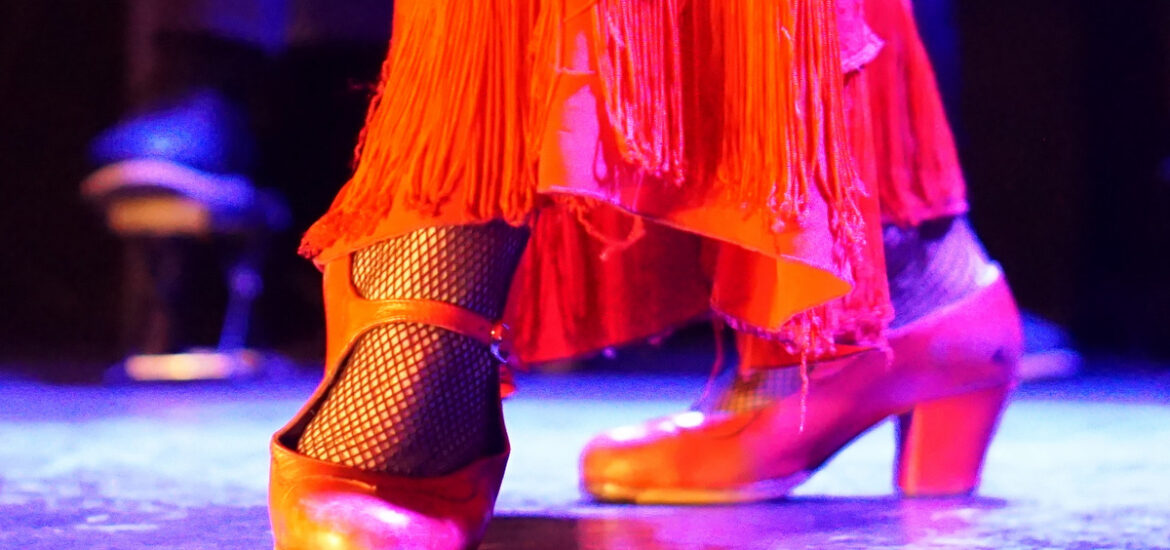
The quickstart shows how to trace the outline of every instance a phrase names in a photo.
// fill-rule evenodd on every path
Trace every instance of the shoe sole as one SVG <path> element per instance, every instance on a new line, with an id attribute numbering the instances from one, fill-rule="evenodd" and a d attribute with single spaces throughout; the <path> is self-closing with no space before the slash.
<path id="1" fill-rule="evenodd" d="M 592 483 L 586 482 L 583 486 L 584 491 L 598 501 L 610 503 L 619 503 L 673 505 L 737 504 L 779 499 L 788 496 L 794 488 L 806 481 L 814 471 L 801 471 L 786 477 L 756 482 L 725 489 L 659 488 L 631 488 L 608 482 Z"/>

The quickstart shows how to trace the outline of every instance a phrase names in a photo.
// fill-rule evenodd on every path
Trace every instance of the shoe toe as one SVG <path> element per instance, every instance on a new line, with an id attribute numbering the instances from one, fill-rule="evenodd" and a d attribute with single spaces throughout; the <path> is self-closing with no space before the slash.
<path id="1" fill-rule="evenodd" d="M 605 500 L 621 500 L 624 492 L 642 488 L 674 486 L 678 484 L 678 475 L 681 470 L 677 465 L 680 446 L 686 443 L 678 437 L 679 429 L 672 418 L 655 420 L 644 424 L 615 428 L 595 437 L 584 449 L 581 456 L 582 486 L 587 493 Z"/>
<path id="2" fill-rule="evenodd" d="M 471 544 L 466 538 L 464 529 L 453 521 L 432 517 L 396 506 L 372 495 L 346 492 L 314 492 L 303 496 L 290 493 L 289 498 L 296 499 L 296 505 L 285 508 L 291 512 L 286 518 L 285 532 L 278 550 L 370 550 L 390 548 L 404 549 L 453 550 L 469 548 Z"/>
<path id="3" fill-rule="evenodd" d="M 636 451 L 628 446 L 617 444 L 605 436 L 601 436 L 589 443 L 582 453 L 581 460 L 582 481 L 586 488 L 599 484 L 612 483 L 626 486 L 637 483 L 641 479 L 645 477 L 640 472 L 643 462 L 636 458 Z"/>

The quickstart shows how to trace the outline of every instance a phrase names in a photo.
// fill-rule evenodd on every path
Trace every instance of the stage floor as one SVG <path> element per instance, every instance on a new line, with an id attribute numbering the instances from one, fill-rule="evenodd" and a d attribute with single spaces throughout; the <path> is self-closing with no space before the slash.
<path id="1" fill-rule="evenodd" d="M 685 507 L 605 506 L 585 501 L 576 490 L 576 459 L 580 448 L 594 431 L 685 408 L 704 383 L 703 377 L 608 373 L 528 376 L 521 378 L 521 393 L 505 405 L 514 451 L 485 548 L 505 549 L 844 548 L 1170 548 L 1170 378 L 1166 374 L 1093 376 L 1025 385 L 1017 394 L 989 456 L 982 493 L 974 498 L 902 500 L 891 496 L 892 427 L 884 423 L 857 441 L 787 500 L 753 506 Z M 105 387 L 56 386 L 20 379 L 0 379 L 0 548 L 42 549 L 219 548 L 270 548 L 265 505 L 268 436 L 294 412 L 316 383 L 306 375 L 277 381 Z"/>

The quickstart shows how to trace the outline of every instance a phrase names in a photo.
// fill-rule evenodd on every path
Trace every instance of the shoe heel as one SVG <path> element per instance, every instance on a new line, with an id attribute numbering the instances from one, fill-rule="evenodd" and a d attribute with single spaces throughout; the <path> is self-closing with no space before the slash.
<path id="1" fill-rule="evenodd" d="M 902 494 L 908 496 L 949 496 L 970 494 L 977 488 L 984 459 L 1010 391 L 1010 385 L 993 388 L 919 404 L 909 412 L 899 416 L 897 425 L 898 457 L 896 468 L 896 483 Z"/>

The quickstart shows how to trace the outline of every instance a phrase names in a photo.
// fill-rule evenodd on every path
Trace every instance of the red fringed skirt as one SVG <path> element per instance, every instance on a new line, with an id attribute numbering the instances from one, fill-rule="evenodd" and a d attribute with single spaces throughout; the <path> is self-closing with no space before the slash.
<path id="1" fill-rule="evenodd" d="M 890 316 L 880 238 L 882 220 L 905 223 L 964 211 L 963 184 L 929 67 L 905 0 L 794 0 L 494 0 L 455 3 L 448 0 L 398 0 L 390 51 L 358 150 L 355 174 L 303 240 L 302 252 L 322 265 L 370 244 L 427 226 L 480 223 L 498 219 L 532 227 L 532 240 L 514 283 L 506 317 L 515 332 L 517 353 L 528 363 L 563 358 L 657 335 L 711 313 L 739 330 L 746 365 L 782 365 L 878 345 Z"/>

